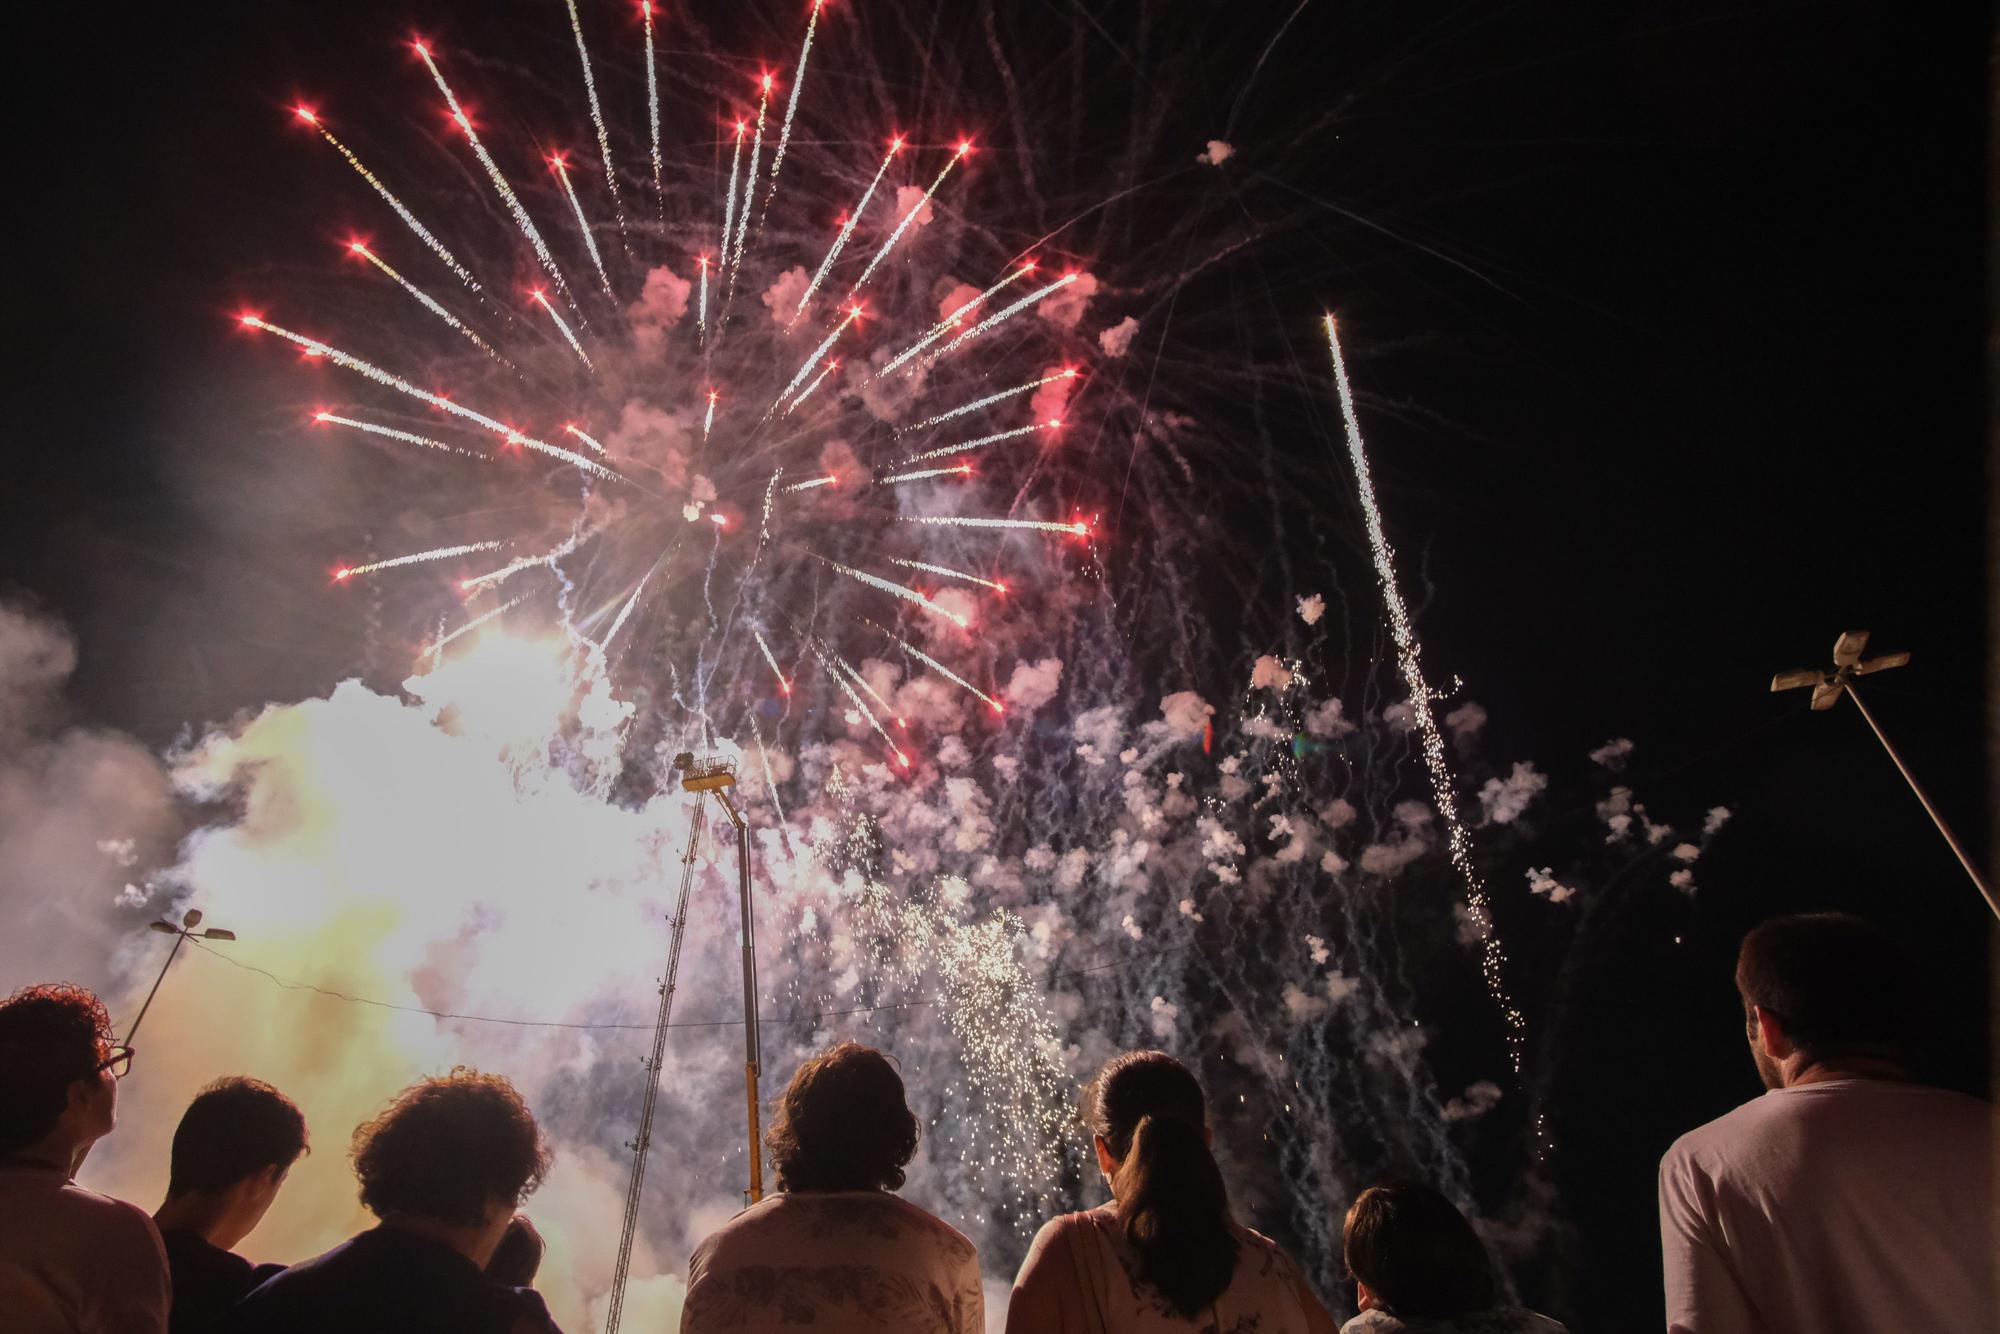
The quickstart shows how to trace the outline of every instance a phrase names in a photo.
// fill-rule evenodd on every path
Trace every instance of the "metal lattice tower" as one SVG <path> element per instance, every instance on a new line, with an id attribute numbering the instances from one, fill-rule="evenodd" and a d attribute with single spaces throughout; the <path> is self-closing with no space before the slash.
<path id="1" fill-rule="evenodd" d="M 637 1227 L 652 1128 L 657 1103 L 661 1071 L 686 928 L 695 861 L 708 792 L 698 791 L 675 912 L 671 922 L 671 938 L 666 972 L 659 988 L 660 1002 L 650 1057 L 644 1063 L 649 1074 L 637 1136 L 628 1145 L 634 1156 L 625 1205 L 621 1235 L 607 1307 L 605 1334 L 617 1334 Z"/>

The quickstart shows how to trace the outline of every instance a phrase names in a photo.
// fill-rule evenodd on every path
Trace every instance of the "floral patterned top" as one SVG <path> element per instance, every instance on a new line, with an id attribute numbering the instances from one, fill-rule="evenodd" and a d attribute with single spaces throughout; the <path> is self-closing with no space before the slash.
<path id="1" fill-rule="evenodd" d="M 964 1235 L 927 1212 L 883 1191 L 777 1193 L 746 1209 L 702 1242 L 690 1260 L 681 1334 L 747 1334 L 764 1331 L 811 1330 L 818 1334 L 984 1334 L 983 1292 L 975 1247 Z"/>
<path id="2" fill-rule="evenodd" d="M 1126 1244 L 1113 1204 L 1056 1218 L 1040 1229 L 1016 1280 L 1008 1334 L 1332 1334 L 1335 1326 L 1289 1257 L 1276 1243 L 1249 1228 L 1234 1227 L 1241 1247 L 1235 1273 L 1227 1289 L 1208 1310 L 1191 1319 L 1178 1314 L 1158 1291 L 1139 1276 L 1137 1258 Z"/>

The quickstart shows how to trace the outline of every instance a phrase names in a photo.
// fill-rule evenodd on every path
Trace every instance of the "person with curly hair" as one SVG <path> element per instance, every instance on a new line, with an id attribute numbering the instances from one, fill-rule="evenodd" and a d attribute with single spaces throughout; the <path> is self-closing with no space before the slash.
<path id="1" fill-rule="evenodd" d="M 83 1189 L 73 1180 L 91 1146 L 115 1127 L 119 1079 L 130 1065 L 131 1050 L 113 1043 L 109 1015 L 100 1000 L 84 987 L 61 983 L 26 987 L 0 1002 L 0 1325 L 12 1334 L 158 1334 L 166 1328 L 170 1297 L 168 1262 L 158 1232 L 142 1208 Z"/>
<path id="2" fill-rule="evenodd" d="M 1133 1051 L 1109 1060 L 1085 1091 L 1085 1119 L 1092 1131 L 1098 1164 L 1113 1199 L 1104 1207 L 1054 1218 L 1038 1232 L 1013 1286 L 1006 1323 L 1007 1334 L 1175 1334 L 1241 1330 L 1269 1334 L 1334 1334 L 1334 1322 L 1288 1255 L 1274 1242 L 1234 1221 L 1223 1177 L 1211 1151 L 1205 1096 L 1193 1073 L 1164 1051 Z"/>
<path id="3" fill-rule="evenodd" d="M 307 1124 L 297 1104 L 271 1085 L 253 1078 L 234 1076 L 212 1082 L 193 1099 L 181 1118 L 172 1140 L 167 1197 L 154 1215 L 169 1257 L 174 1286 L 168 1334 L 199 1334 L 283 1265 L 255 1265 L 232 1250 L 260 1224 L 296 1160 L 307 1151 Z"/>
<path id="4" fill-rule="evenodd" d="M 525 1198 L 537 1188 L 549 1167 L 549 1151 L 534 1116 L 506 1078 L 461 1068 L 406 1088 L 384 1111 L 355 1130 L 350 1154 L 362 1202 L 381 1224 L 266 1281 L 239 1306 L 221 1328 L 236 1334 L 434 1334 L 556 1334 L 541 1297 L 528 1287 L 507 1287 L 485 1273 Z"/>
<path id="5" fill-rule="evenodd" d="M 690 1259 L 681 1334 L 809 1329 L 819 1334 L 984 1334 L 984 1304 L 977 1253 L 971 1241 L 941 1220 L 896 1196 L 918 1141 L 918 1126 L 898 1071 L 880 1051 L 846 1041 L 806 1060 L 790 1079 L 765 1140 L 778 1191 L 742 1212 L 703 1241 Z"/>

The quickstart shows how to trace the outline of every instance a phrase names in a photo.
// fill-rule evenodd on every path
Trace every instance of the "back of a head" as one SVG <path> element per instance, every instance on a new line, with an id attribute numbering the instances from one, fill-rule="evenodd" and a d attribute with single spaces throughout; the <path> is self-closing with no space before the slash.
<path id="1" fill-rule="evenodd" d="M 93 992 L 66 982 L 21 988 L 0 1004 L 0 1114 L 0 1153 L 13 1153 L 36 1143 L 55 1128 L 67 1104 L 69 1084 L 92 1074 L 113 1040 L 108 1013 Z"/>
<path id="2" fill-rule="evenodd" d="M 1811 1060 L 1860 1055 L 1905 1056 L 1916 1037 L 1921 986 L 1911 954 L 1887 934 L 1860 918 L 1839 912 L 1777 917 L 1753 929 L 1742 942 L 1736 973 L 1737 985 L 1747 1005 L 1760 1007 L 1777 1020 L 1792 1043 Z"/>
<path id="3" fill-rule="evenodd" d="M 918 1121 L 907 1105 L 904 1085 L 894 1065 L 880 1052 L 853 1042 L 842 1042 L 800 1064 L 781 1097 L 766 1141 L 780 1191 L 897 1190 L 904 1182 L 904 1168 L 913 1157 L 918 1139 Z"/>
<path id="4" fill-rule="evenodd" d="M 307 1148 L 306 1121 L 296 1104 L 269 1083 L 240 1076 L 221 1079 L 203 1089 L 184 1112 L 172 1142 L 168 1196 L 224 1190 L 270 1166 L 287 1170 Z"/>
<path id="5" fill-rule="evenodd" d="M 385 1111 L 356 1129 L 350 1154 L 364 1205 L 383 1220 L 400 1215 L 465 1226 L 481 1225 L 495 1202 L 515 1207 L 538 1186 L 549 1165 L 549 1153 L 534 1117 L 508 1080 L 460 1067 L 445 1076 L 424 1080 L 400 1093 Z"/>
<path id="6" fill-rule="evenodd" d="M 1474 1230 L 1450 1199 L 1423 1182 L 1399 1181 L 1368 1188 L 1357 1198 L 1347 1214 L 1344 1231 L 1345 1258 L 1351 1276 L 1367 1286 L 1394 1315 L 1406 1319 L 1451 1318 L 1489 1309 L 1497 1298 L 1489 1257 Z"/>
<path id="7" fill-rule="evenodd" d="M 1226 1188 L 1206 1140 L 1205 1097 L 1196 1078 L 1181 1063 L 1161 1051 L 1136 1051 L 1117 1056 L 1101 1070 L 1086 1092 L 1086 1119 L 1119 1163 L 1115 1181 L 1118 1214 L 1126 1240 L 1139 1260 L 1139 1276 L 1161 1293 L 1179 1314 L 1191 1318 L 1212 1305 L 1228 1287 L 1234 1275 L 1240 1248 L 1231 1220 Z"/>

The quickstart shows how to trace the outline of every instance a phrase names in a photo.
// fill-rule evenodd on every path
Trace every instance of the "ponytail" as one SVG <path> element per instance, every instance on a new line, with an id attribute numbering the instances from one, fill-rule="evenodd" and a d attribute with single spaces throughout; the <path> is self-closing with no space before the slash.
<path id="1" fill-rule="evenodd" d="M 1117 1214 L 1127 1243 L 1138 1258 L 1139 1276 L 1160 1292 L 1181 1317 L 1193 1318 L 1217 1301 L 1234 1277 L 1240 1246 L 1231 1225 L 1226 1188 L 1199 1123 L 1175 1116 L 1140 1116 L 1116 1175 Z"/>

